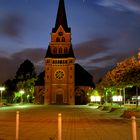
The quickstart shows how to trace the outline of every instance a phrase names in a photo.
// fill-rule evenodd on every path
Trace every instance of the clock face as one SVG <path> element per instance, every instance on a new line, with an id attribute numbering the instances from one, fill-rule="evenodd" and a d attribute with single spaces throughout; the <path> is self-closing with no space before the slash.
<path id="1" fill-rule="evenodd" d="M 63 32 L 59 32 L 58 35 L 61 36 L 63 35 Z"/>
<path id="2" fill-rule="evenodd" d="M 62 70 L 57 70 L 55 73 L 55 78 L 59 80 L 63 79 L 65 75 L 64 71 Z"/>

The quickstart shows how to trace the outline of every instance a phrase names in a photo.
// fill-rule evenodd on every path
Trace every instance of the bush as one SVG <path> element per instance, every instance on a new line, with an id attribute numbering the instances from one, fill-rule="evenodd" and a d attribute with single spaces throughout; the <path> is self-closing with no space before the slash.
<path id="1" fill-rule="evenodd" d="M 120 108 L 116 108 L 112 107 L 109 112 L 113 112 L 117 110 L 118 109 Z"/>
<path id="2" fill-rule="evenodd" d="M 135 118 L 140 118 L 140 111 L 136 110 L 125 110 L 121 116 L 121 117 L 126 118 L 131 118 L 133 116 L 137 117 Z"/>
<path id="3" fill-rule="evenodd" d="M 109 111 L 111 107 L 112 106 L 104 106 L 102 110 L 103 111 Z"/>

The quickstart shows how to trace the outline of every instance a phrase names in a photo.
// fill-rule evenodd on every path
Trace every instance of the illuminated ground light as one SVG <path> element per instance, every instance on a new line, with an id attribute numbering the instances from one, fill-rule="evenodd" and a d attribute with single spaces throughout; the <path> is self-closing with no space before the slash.
<path id="1" fill-rule="evenodd" d="M 136 100 L 136 99 L 140 100 L 140 96 L 136 97 L 137 96 L 132 96 L 132 100 Z"/>
<path id="2" fill-rule="evenodd" d="M 122 102 L 123 97 L 121 96 L 113 96 L 112 98 L 113 102 Z"/>
<path id="3" fill-rule="evenodd" d="M 20 90 L 19 92 L 21 95 L 21 102 L 23 105 L 23 94 L 25 93 L 24 90 Z"/>
<path id="4" fill-rule="evenodd" d="M 140 104 L 140 96 L 136 97 L 138 96 L 132 96 L 132 102 L 135 103 L 138 101 L 138 104 Z"/>
<path id="5" fill-rule="evenodd" d="M 91 102 L 100 102 L 101 100 L 101 96 L 91 96 L 90 98 Z"/>
<path id="6" fill-rule="evenodd" d="M 1 94 L 0 103 L 2 106 L 2 94 L 5 89 L 5 87 L 0 87 Z"/>

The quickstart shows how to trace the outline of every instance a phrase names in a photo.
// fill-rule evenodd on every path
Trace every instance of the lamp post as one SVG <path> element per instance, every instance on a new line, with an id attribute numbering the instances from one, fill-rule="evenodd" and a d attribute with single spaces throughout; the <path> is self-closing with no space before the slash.
<path id="1" fill-rule="evenodd" d="M 19 92 L 21 95 L 21 102 L 23 105 L 23 97 L 22 97 L 24 93 L 24 90 L 20 90 Z"/>
<path id="2" fill-rule="evenodd" d="M 0 87 L 1 95 L 0 101 L 1 99 L 0 103 L 2 106 L 2 93 L 5 89 L 5 87 Z"/>

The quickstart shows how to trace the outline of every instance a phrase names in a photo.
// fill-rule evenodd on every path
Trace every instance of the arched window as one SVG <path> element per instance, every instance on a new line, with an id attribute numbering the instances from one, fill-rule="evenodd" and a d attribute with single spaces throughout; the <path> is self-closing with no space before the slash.
<path id="1" fill-rule="evenodd" d="M 47 63 L 50 63 L 50 60 L 47 60 Z"/>
<path id="2" fill-rule="evenodd" d="M 62 60 L 60 60 L 60 64 L 62 64 Z"/>
<path id="3" fill-rule="evenodd" d="M 55 46 L 53 49 L 53 53 L 56 54 L 57 54 L 57 48 Z"/>
<path id="4" fill-rule="evenodd" d="M 60 42 L 60 38 L 58 36 L 56 39 L 56 42 Z"/>
<path id="5" fill-rule="evenodd" d="M 59 48 L 59 54 L 62 54 L 62 48 Z"/>
<path id="6" fill-rule="evenodd" d="M 64 54 L 67 54 L 68 53 L 68 49 L 66 48 L 64 48 Z"/>
<path id="7" fill-rule="evenodd" d="M 62 42 L 65 42 L 65 38 L 63 36 L 62 38 Z"/>

